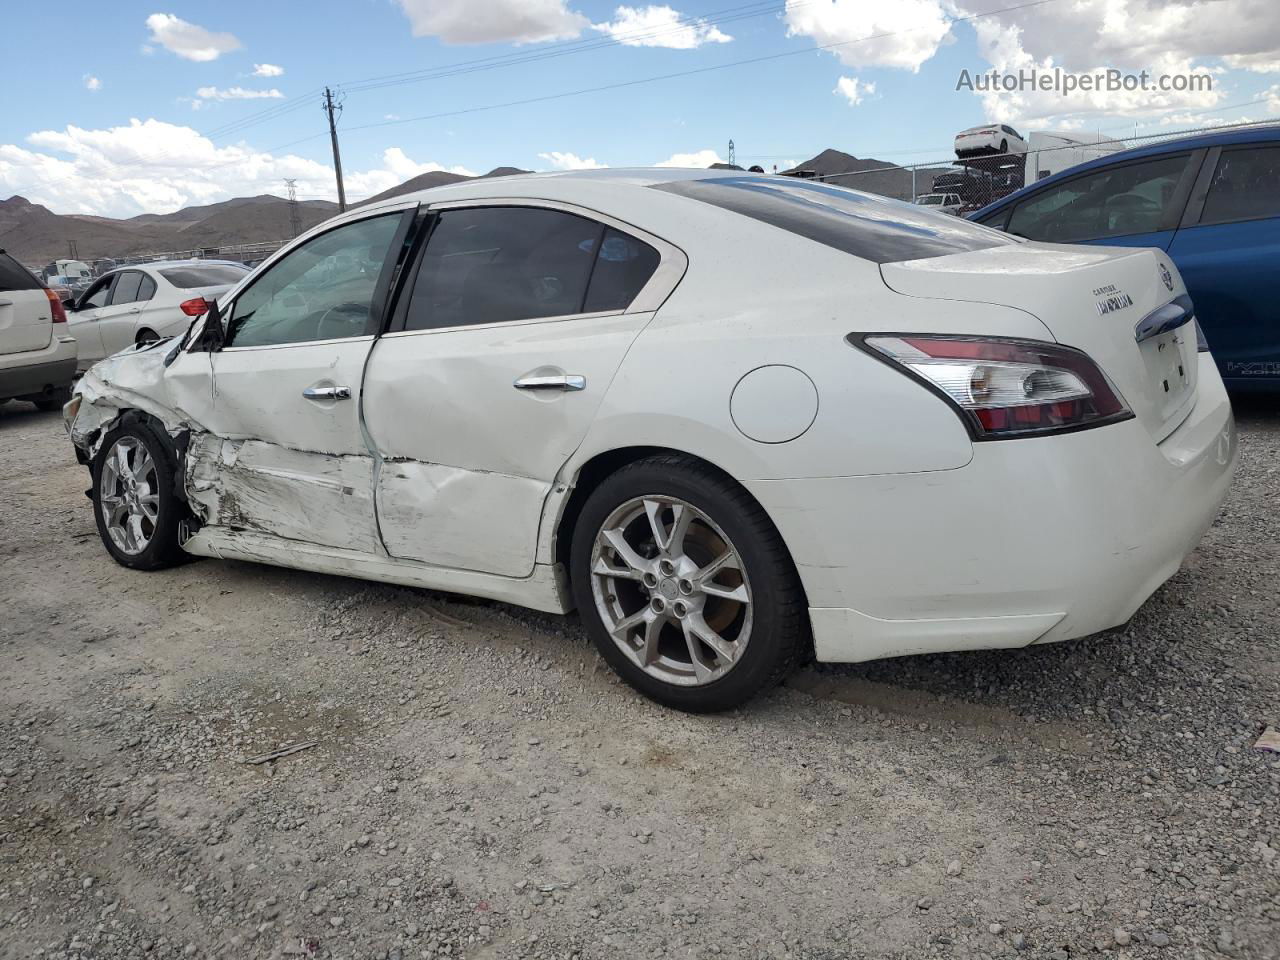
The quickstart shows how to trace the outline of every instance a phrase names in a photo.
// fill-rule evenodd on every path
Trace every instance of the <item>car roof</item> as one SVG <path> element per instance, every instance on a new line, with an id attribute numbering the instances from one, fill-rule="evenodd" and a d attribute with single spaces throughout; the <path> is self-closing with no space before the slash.
<path id="1" fill-rule="evenodd" d="M 193 258 L 181 260 L 150 261 L 139 263 L 118 265 L 102 275 L 105 276 L 127 270 L 154 270 L 212 265 L 213 266 L 231 266 L 244 267 L 245 265 L 239 261 Z"/>
<path id="2" fill-rule="evenodd" d="M 1021 199 L 1030 193 L 1088 172 L 1135 160 L 1204 148 L 1280 140 L 1280 123 L 1272 123 L 1175 138 L 1106 155 L 1065 169 L 1056 174 L 1035 182 L 1012 194 L 994 202 L 969 215 L 969 219 L 978 219 Z"/>
<path id="3" fill-rule="evenodd" d="M 607 185 L 613 188 L 635 189 L 681 181 L 773 176 L 728 169 L 648 167 L 644 168 L 616 168 L 519 174 L 502 177 L 484 177 L 403 194 L 379 203 L 369 205 L 369 209 L 385 206 L 403 205 L 415 201 L 430 203 L 448 200 L 479 199 L 515 195 L 527 195 L 527 188 L 541 184 L 553 189 L 576 185 Z"/>

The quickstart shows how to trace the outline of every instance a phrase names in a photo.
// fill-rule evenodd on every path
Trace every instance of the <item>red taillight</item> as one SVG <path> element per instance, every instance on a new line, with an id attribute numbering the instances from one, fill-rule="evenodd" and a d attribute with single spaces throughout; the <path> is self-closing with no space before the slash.
<path id="1" fill-rule="evenodd" d="M 884 335 L 848 338 L 856 346 L 860 346 L 924 383 L 955 406 L 975 439 L 988 440 L 1068 431 L 1127 419 L 1133 415 L 1101 369 L 1083 352 L 1067 347 L 1037 341 L 948 336 Z"/>
<path id="2" fill-rule="evenodd" d="M 67 323 L 68 319 L 63 304 L 54 291 L 45 287 L 45 292 L 50 304 L 52 320 L 53 323 Z"/>
<path id="3" fill-rule="evenodd" d="M 198 317 L 208 312 L 209 308 L 208 302 L 202 297 L 185 301 L 180 304 L 180 308 L 184 314 L 193 317 Z"/>

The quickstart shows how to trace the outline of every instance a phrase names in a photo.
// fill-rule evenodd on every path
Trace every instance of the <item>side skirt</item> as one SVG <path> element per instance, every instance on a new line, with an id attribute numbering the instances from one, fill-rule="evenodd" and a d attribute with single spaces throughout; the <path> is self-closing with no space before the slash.
<path id="1" fill-rule="evenodd" d="M 554 566 L 537 563 L 531 576 L 520 579 L 434 566 L 418 562 L 371 555 L 345 549 L 320 546 L 258 533 L 213 526 L 202 528 L 182 544 L 184 551 L 199 556 L 255 562 L 283 567 L 475 596 L 562 615 L 572 608 L 561 572 Z"/>

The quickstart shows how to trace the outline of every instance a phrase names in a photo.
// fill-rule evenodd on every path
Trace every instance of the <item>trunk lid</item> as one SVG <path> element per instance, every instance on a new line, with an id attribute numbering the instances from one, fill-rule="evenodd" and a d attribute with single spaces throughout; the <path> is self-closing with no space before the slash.
<path id="1" fill-rule="evenodd" d="M 1184 285 L 1169 257 L 1159 250 L 1025 243 L 923 260 L 882 264 L 882 276 L 891 290 L 910 296 L 997 304 L 1022 309 L 1039 319 L 1059 343 L 1085 351 L 1105 373 L 1157 443 L 1172 433 L 1194 407 L 1198 366 L 1196 336 Z"/>

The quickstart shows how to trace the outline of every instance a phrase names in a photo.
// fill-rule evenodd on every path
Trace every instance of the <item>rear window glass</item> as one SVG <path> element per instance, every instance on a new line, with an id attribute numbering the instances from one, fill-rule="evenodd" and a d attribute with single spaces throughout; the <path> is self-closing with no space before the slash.
<path id="1" fill-rule="evenodd" d="M 160 269 L 160 273 L 169 283 L 180 288 L 190 288 L 237 283 L 249 272 L 248 268 L 222 264 Z"/>
<path id="2" fill-rule="evenodd" d="M 709 203 L 873 262 L 884 263 L 929 258 L 1017 243 L 1010 237 L 974 223 L 909 204 L 822 183 L 755 177 L 731 177 L 671 182 L 653 188 Z"/>
<path id="3" fill-rule="evenodd" d="M 40 289 L 43 285 L 33 274 L 9 255 L 0 250 L 0 291 L 6 291 Z"/>
<path id="4" fill-rule="evenodd" d="M 1226 150 L 1222 153 L 1208 191 L 1200 221 L 1205 224 L 1222 223 L 1280 216 L 1280 145 L 1257 148 Z"/>

